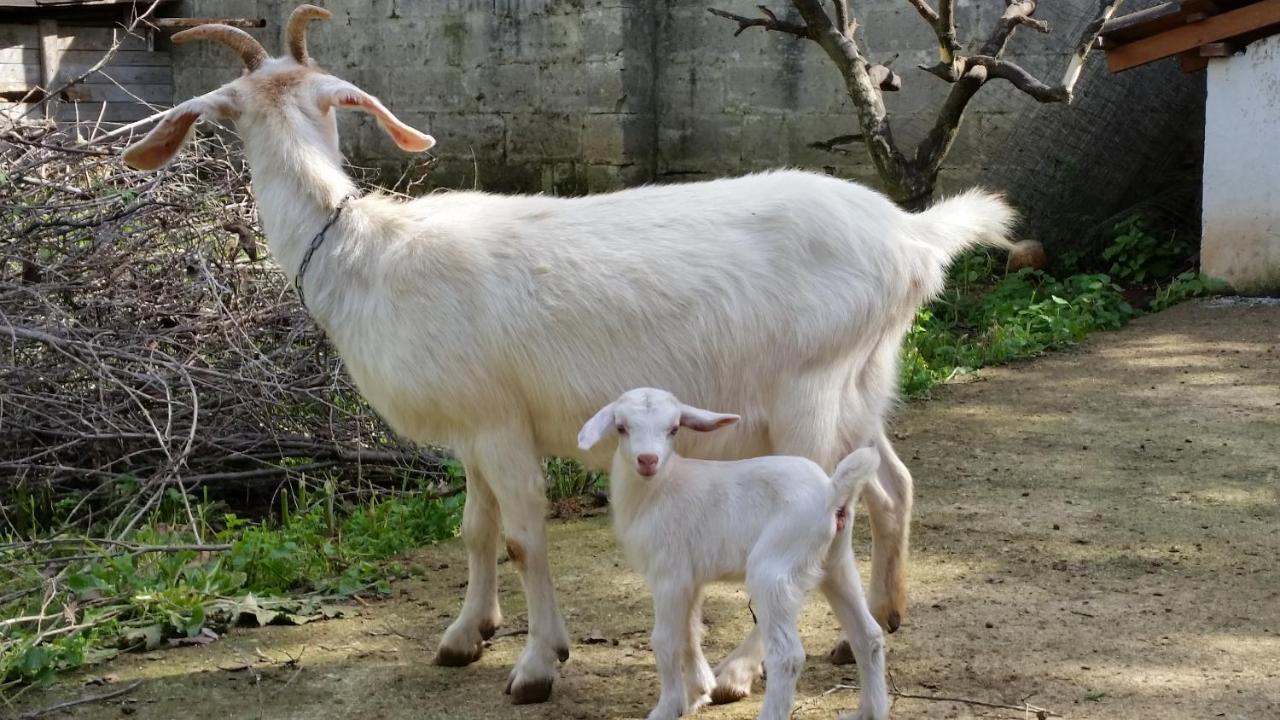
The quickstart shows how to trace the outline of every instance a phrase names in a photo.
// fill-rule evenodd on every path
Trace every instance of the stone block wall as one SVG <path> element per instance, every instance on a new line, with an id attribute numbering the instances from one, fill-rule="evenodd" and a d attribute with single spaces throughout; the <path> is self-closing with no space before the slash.
<path id="1" fill-rule="evenodd" d="M 875 184 L 875 172 L 862 146 L 848 143 L 824 150 L 819 144 L 858 130 L 838 74 L 816 44 L 753 28 L 734 38 L 734 24 L 705 12 L 710 6 L 752 15 L 755 3 L 744 0 L 326 0 L 336 19 L 311 27 L 312 53 L 324 67 L 377 95 L 406 121 L 431 133 L 440 141 L 429 162 L 401 154 L 366 116 L 343 117 L 344 149 L 354 161 L 413 177 L 427 175 L 432 185 L 567 194 L 601 191 L 639 183 L 716 177 L 782 166 L 811 168 Z M 1203 116 L 1203 81 L 1179 74 L 1175 60 L 1112 77 L 1095 56 L 1081 81 L 1079 97 L 1071 107 L 1038 104 L 1005 84 L 992 82 L 973 101 L 941 179 L 943 192 L 979 182 L 1008 190 L 1028 215 L 1042 219 L 1046 232 L 1082 232 L 1169 176 L 1169 166 L 1197 156 Z M 909 149 L 927 133 L 947 84 L 914 68 L 937 58 L 932 33 L 905 0 L 865 0 L 853 3 L 869 58 L 892 62 L 904 80 L 903 89 L 886 97 L 901 145 Z M 1095 7 L 1093 0 L 1042 3 L 1036 15 L 1052 24 L 1048 36 L 1022 28 L 1011 43 L 1010 55 L 1043 78 L 1057 80 L 1068 48 Z M 177 100 L 211 88 L 239 72 L 234 60 L 221 48 L 193 45 L 173 48 Z M 263 17 L 269 26 L 255 33 L 274 51 L 293 0 L 187 0 L 186 15 Z M 998 0 L 958 0 L 957 26 L 968 47 L 976 47 L 1005 6 Z M 787 2 L 773 3 L 783 16 L 796 16 Z"/>

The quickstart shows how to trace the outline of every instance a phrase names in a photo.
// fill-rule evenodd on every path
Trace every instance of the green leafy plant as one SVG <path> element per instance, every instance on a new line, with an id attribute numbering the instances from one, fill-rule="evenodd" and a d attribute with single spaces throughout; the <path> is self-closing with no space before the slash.
<path id="1" fill-rule="evenodd" d="M 1134 313 L 1108 276 L 1100 274 L 1081 274 L 1058 280 L 1043 272 L 1028 269 L 1008 276 L 979 288 L 970 263 L 958 262 L 940 299 L 920 311 L 904 342 L 901 369 L 901 390 L 909 397 L 925 396 L 933 386 L 966 371 L 1019 358 L 1030 357 L 1049 349 L 1075 344 L 1094 331 L 1121 327 Z"/>
<path id="2" fill-rule="evenodd" d="M 457 535 L 464 497 L 457 491 L 443 497 L 433 488 L 422 488 L 336 510 L 330 483 L 323 492 L 299 492 L 278 520 L 253 521 L 228 513 L 218 513 L 212 502 L 187 498 L 198 527 L 173 521 L 190 516 L 173 508 L 182 498 L 166 497 L 147 522 L 126 538 L 108 541 L 57 531 L 36 539 L 0 538 L 0 567 L 16 569 L 0 578 L 0 633 L 0 691 L 51 683 L 58 673 L 132 649 L 157 647 L 167 638 L 188 638 L 247 619 L 259 624 L 278 621 L 303 622 L 323 612 L 314 598 L 342 597 L 359 592 L 387 592 L 389 579 L 402 570 L 384 561 L 409 549 Z"/>
<path id="3" fill-rule="evenodd" d="M 1158 311 L 1192 298 L 1223 293 L 1229 290 L 1230 286 L 1224 281 L 1192 271 L 1188 271 L 1178 275 L 1167 285 L 1160 288 L 1150 305 L 1151 310 Z"/>
<path id="4" fill-rule="evenodd" d="M 1103 252 L 1103 258 L 1111 262 L 1110 275 L 1118 281 L 1139 283 L 1167 278 L 1186 266 L 1188 248 L 1187 243 L 1176 238 L 1160 239 L 1151 233 L 1148 222 L 1143 215 L 1135 213 L 1116 224 L 1113 229 L 1113 241 Z"/>

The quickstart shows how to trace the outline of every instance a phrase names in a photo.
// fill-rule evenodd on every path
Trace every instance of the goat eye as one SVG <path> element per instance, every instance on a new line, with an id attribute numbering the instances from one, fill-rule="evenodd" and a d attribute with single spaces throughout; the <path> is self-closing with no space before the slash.
<path id="1" fill-rule="evenodd" d="M 677 435 L 678 430 L 678 426 L 674 427 L 672 427 L 669 432 L 669 436 L 673 436 Z"/>
<path id="2" fill-rule="evenodd" d="M 621 435 L 626 435 L 627 431 L 626 427 L 622 425 L 618 425 L 617 428 L 617 432 Z"/>

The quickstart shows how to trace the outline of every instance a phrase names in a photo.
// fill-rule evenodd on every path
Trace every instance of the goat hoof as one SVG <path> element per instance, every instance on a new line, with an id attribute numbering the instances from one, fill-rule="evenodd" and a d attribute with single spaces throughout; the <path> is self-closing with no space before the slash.
<path id="1" fill-rule="evenodd" d="M 442 646 L 438 650 L 432 662 L 436 665 L 446 667 L 463 667 L 471 664 L 479 660 L 483 652 L 483 645 L 479 643 L 468 649 L 460 649 Z"/>
<path id="2" fill-rule="evenodd" d="M 514 674 L 509 679 L 504 692 L 512 697 L 512 704 L 519 705 L 544 703 L 550 698 L 553 682 L 552 678 L 537 678 L 516 683 Z"/>
<path id="3" fill-rule="evenodd" d="M 841 640 L 829 653 L 828 658 L 831 663 L 838 666 L 845 665 L 852 665 L 856 664 L 856 660 L 848 640 Z"/>
<path id="4" fill-rule="evenodd" d="M 739 688 L 724 687 L 718 686 L 711 691 L 710 698 L 711 705 L 717 705 L 730 704 L 746 698 L 749 693 Z"/>
<path id="5" fill-rule="evenodd" d="M 560 662 L 567 662 L 570 656 L 570 651 L 567 646 L 563 646 L 556 649 L 556 656 Z"/>
<path id="6" fill-rule="evenodd" d="M 894 633 L 900 628 L 901 622 L 901 614 L 896 610 L 894 610 L 889 613 L 887 620 L 887 631 L 890 633 Z"/>

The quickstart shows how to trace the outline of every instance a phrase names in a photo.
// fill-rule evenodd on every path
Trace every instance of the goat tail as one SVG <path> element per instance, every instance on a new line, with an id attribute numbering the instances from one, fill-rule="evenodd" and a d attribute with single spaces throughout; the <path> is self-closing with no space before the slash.
<path id="1" fill-rule="evenodd" d="M 874 447 L 859 448 L 841 460 L 832 476 L 832 494 L 830 511 L 833 513 L 842 508 L 854 505 L 866 490 L 876 493 L 879 500 L 888 507 L 894 505 L 892 500 L 879 483 L 877 473 L 881 460 L 879 451 Z"/>
<path id="2" fill-rule="evenodd" d="M 1001 194 L 974 188 L 960 194 L 947 198 L 912 216 L 912 221 L 918 239 L 943 253 L 947 260 L 972 247 L 985 245 L 1009 249 L 1013 246 L 1007 238 L 1017 219 L 1017 214 Z"/>

